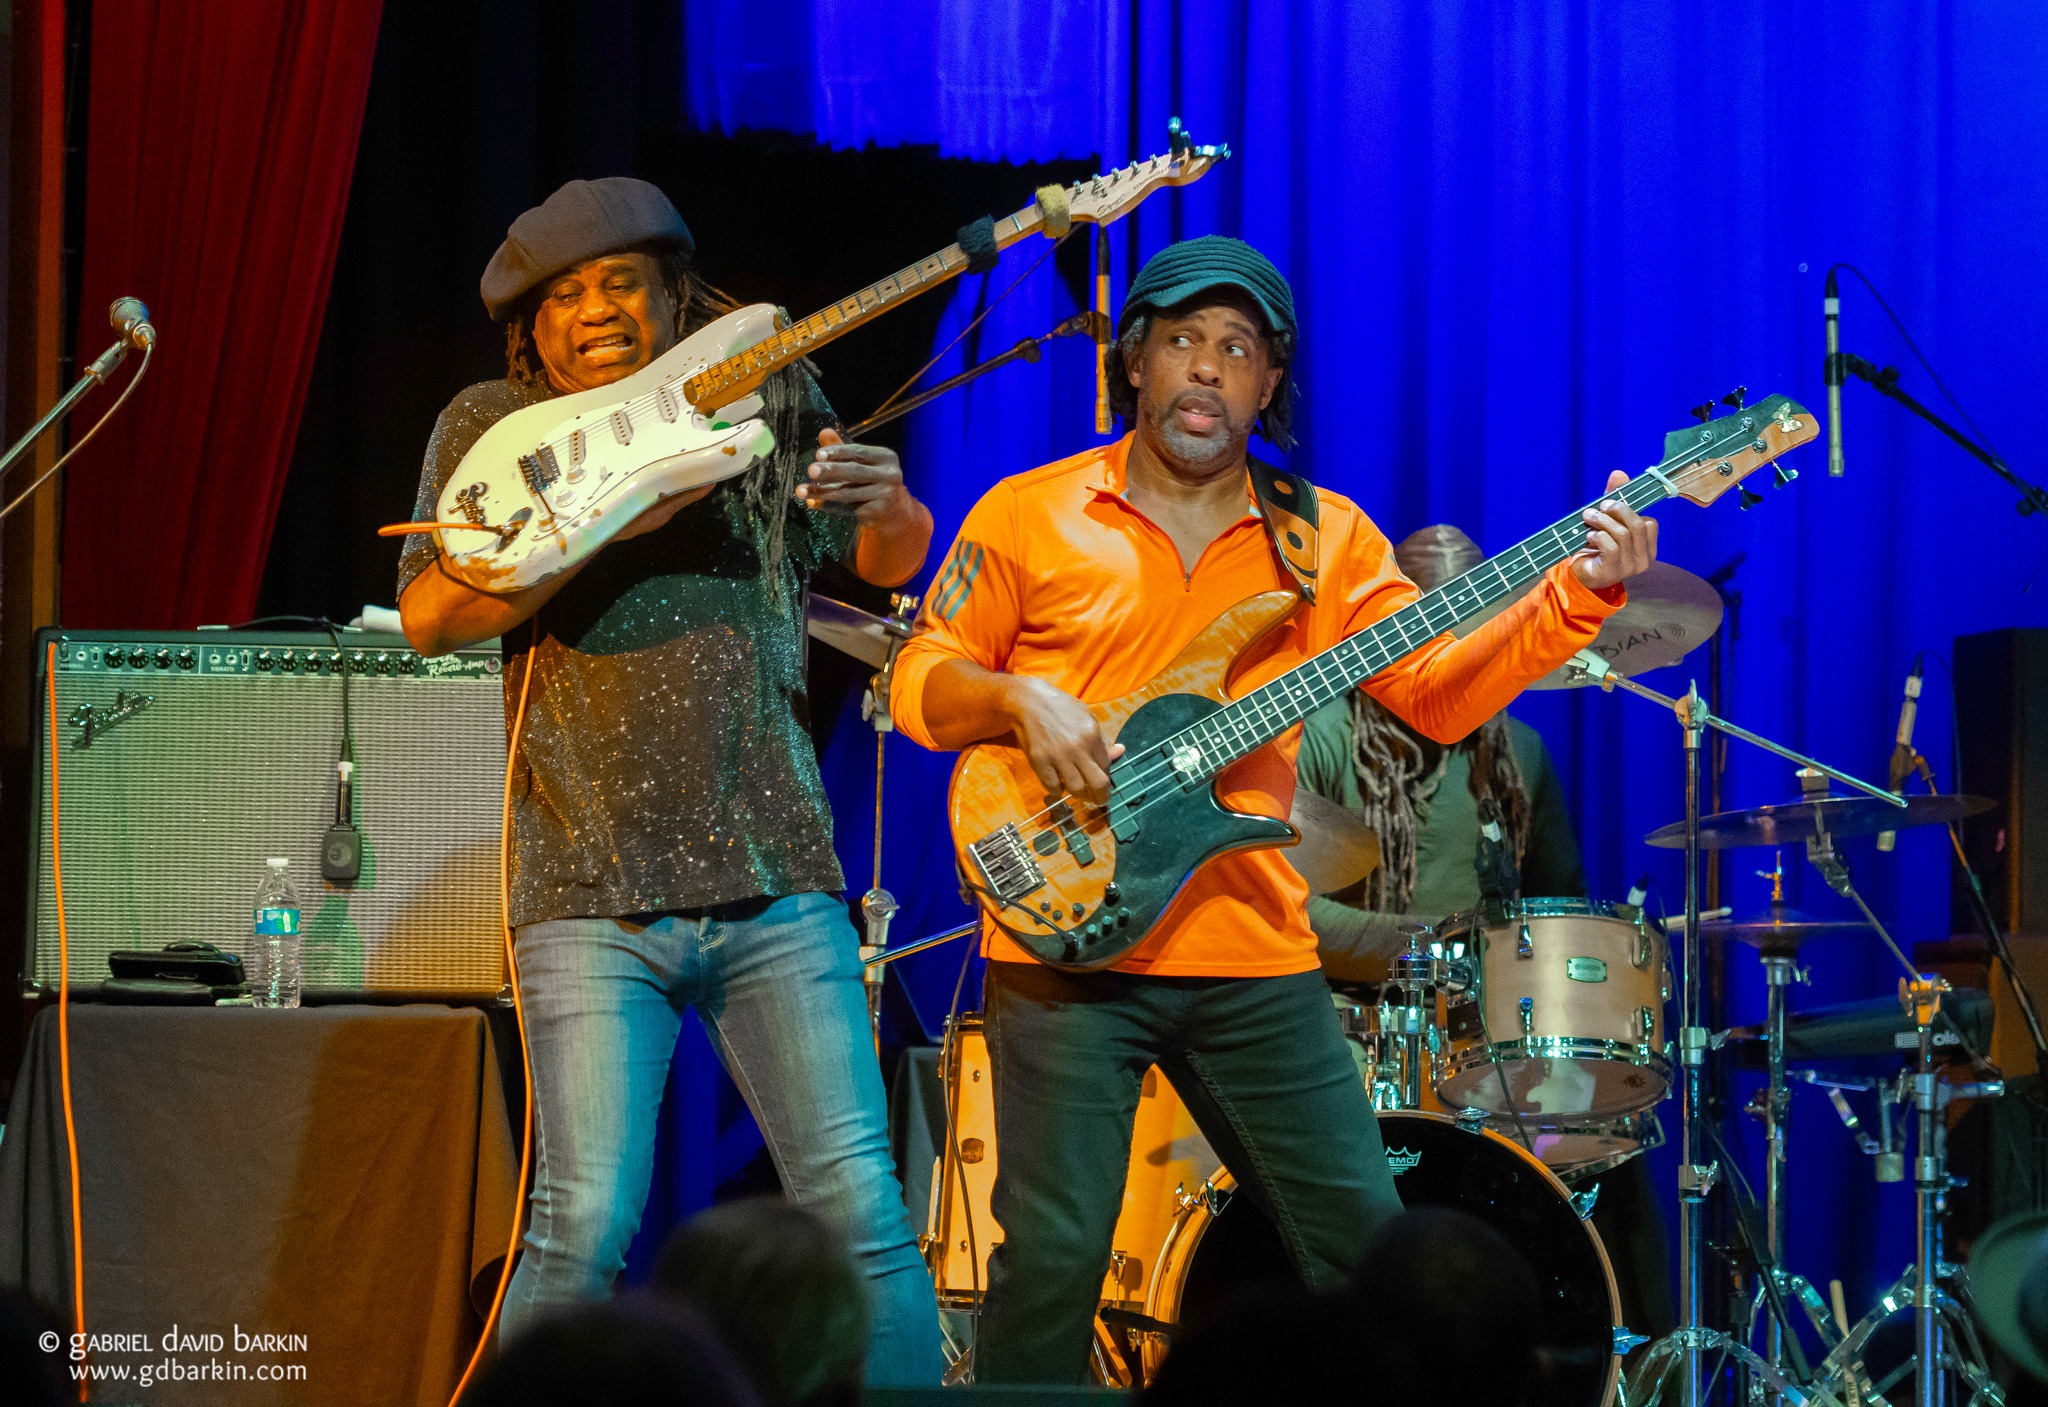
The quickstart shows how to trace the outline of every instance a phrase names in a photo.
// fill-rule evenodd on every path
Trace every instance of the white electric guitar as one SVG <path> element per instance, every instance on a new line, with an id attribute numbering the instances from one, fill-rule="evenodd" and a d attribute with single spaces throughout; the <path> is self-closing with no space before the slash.
<path id="1" fill-rule="evenodd" d="M 968 269 L 971 255 L 958 242 L 791 326 L 770 304 L 749 305 L 717 319 L 630 377 L 593 390 L 555 398 L 510 414 L 486 431 L 464 458 L 439 499 L 435 523 L 392 524 L 383 533 L 432 532 L 453 574 L 485 592 L 509 592 L 537 584 L 594 553 L 649 506 L 673 494 L 736 476 L 772 452 L 776 444 L 756 392 L 769 375 L 855 327 Z M 1174 120 L 1170 152 L 1067 187 L 1046 186 L 1028 207 L 992 224 L 997 250 L 1039 232 L 1058 239 L 1077 221 L 1107 225 L 1161 187 L 1189 184 L 1230 154 L 1227 147 L 1191 145 Z"/>

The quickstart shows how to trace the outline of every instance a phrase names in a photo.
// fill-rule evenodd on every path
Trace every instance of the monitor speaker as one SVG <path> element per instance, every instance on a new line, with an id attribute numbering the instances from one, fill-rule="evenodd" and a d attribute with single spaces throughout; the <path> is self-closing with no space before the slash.
<path id="1" fill-rule="evenodd" d="M 1960 770 L 1954 790 L 1992 798 L 1995 809 L 1963 823 L 1965 849 L 1985 888 L 1992 912 L 2007 933 L 2048 934 L 2048 630 L 2015 628 L 1956 637 L 1952 657 Z M 1953 929 L 1960 933 L 1977 932 L 1958 874 L 1953 906 Z"/>
<path id="2" fill-rule="evenodd" d="M 52 868 L 53 796 L 57 799 L 71 983 L 104 982 L 110 953 L 194 940 L 245 953 L 252 933 L 252 903 L 270 857 L 287 857 L 301 907 L 308 998 L 385 994 L 493 998 L 503 989 L 498 871 L 505 740 L 500 657 L 495 645 L 423 658 L 395 634 L 303 632 L 96 632 L 50 629 L 38 636 L 34 764 L 37 789 L 25 982 L 30 993 L 59 981 L 59 938 Z M 343 738 L 344 688 L 356 762 L 351 810 L 361 842 L 357 878 L 340 883 L 322 878 L 337 807 L 337 763 Z M 58 733 L 54 772 L 47 728 L 52 680 Z"/>

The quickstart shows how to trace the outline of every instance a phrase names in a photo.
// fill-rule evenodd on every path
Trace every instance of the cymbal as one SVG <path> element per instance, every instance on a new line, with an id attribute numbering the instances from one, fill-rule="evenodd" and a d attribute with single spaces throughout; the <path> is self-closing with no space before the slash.
<path id="1" fill-rule="evenodd" d="M 1619 673 L 1631 677 L 1676 663 L 1721 627 L 1724 611 L 1721 593 L 1704 579 L 1680 567 L 1658 560 L 1647 571 L 1627 582 L 1628 603 L 1605 621 L 1594 641 L 1587 648 L 1605 658 Z M 1568 664 L 1526 687 L 1545 690 L 1583 687 L 1593 682 L 1584 672 Z"/>
<path id="2" fill-rule="evenodd" d="M 1768 953 L 1791 952 L 1808 939 L 1866 931 L 1868 926 L 1860 920 L 1821 919 L 1784 904 L 1774 904 L 1765 909 L 1734 917 L 1701 921 L 1701 937 L 1738 941 Z"/>
<path id="3" fill-rule="evenodd" d="M 1380 864 L 1379 839 L 1363 820 L 1340 804 L 1302 787 L 1297 787 L 1289 819 L 1303 833 L 1300 843 L 1281 852 L 1310 885 L 1312 893 L 1329 894 L 1343 890 L 1367 878 Z"/>
<path id="4" fill-rule="evenodd" d="M 893 642 L 908 638 L 908 632 L 887 619 L 829 597 L 812 595 L 808 602 L 806 626 L 810 637 L 876 668 L 886 665 Z"/>
<path id="5" fill-rule="evenodd" d="M 1987 798 L 1963 795 L 1923 795 L 1910 797 L 1904 808 L 1866 796 L 1834 797 L 1718 813 L 1700 818 L 1699 831 L 1701 848 L 1710 850 L 1795 844 L 1817 836 L 1823 827 L 1831 837 L 1858 836 L 1957 820 L 1989 810 L 1995 804 Z M 1679 821 L 1653 831 L 1645 837 L 1646 844 L 1661 848 L 1684 848 L 1685 824 Z"/>
<path id="6" fill-rule="evenodd" d="M 1917 1029 L 1896 998 L 1889 996 L 1841 1004 L 1787 1016 L 1786 1059 L 1801 1063 L 1870 1057 L 1898 1058 L 1913 1045 Z M 1985 991 L 1963 988 L 1944 995 L 1941 1006 L 1943 1020 L 1937 1023 L 1934 1042 L 1945 1053 L 1958 1049 L 1957 1032 L 1946 1024 L 1951 1019 L 1971 1045 L 1981 1050 L 1990 1043 L 1993 1014 L 1990 996 Z M 1728 1033 L 1727 1046 L 1743 1068 L 1762 1069 L 1766 1058 L 1764 1027 L 1736 1027 Z"/>

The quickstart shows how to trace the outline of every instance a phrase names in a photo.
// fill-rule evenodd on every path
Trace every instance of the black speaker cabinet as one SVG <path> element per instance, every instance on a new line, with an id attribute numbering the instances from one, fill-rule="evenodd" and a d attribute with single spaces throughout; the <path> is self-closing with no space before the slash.
<path id="1" fill-rule="evenodd" d="M 2048 934 L 2048 630 L 2016 628 L 1956 637 L 1953 652 L 1960 773 L 1955 790 L 1994 799 L 1994 810 L 1964 822 L 1965 848 L 1984 885 L 1993 912 L 2007 933 Z M 1953 932 L 1977 931 L 1958 875 L 1952 914 Z"/>
<path id="2" fill-rule="evenodd" d="M 53 795 L 60 801 L 62 876 L 72 983 L 96 984 L 108 978 L 108 953 L 197 939 L 246 954 L 255 896 L 270 856 L 288 857 L 301 908 L 308 996 L 411 994 L 490 998 L 503 989 L 498 871 L 505 740 L 500 659 L 495 645 L 424 659 L 394 635 L 302 633 L 268 631 L 96 632 L 53 629 L 38 636 L 34 774 L 37 784 L 25 984 L 30 993 L 54 988 L 61 971 L 52 849 Z M 357 764 L 352 810 L 362 838 L 359 878 L 346 884 L 322 880 L 322 843 L 335 818 L 345 682 Z M 53 680 L 57 733 L 55 769 L 48 731 Z"/>

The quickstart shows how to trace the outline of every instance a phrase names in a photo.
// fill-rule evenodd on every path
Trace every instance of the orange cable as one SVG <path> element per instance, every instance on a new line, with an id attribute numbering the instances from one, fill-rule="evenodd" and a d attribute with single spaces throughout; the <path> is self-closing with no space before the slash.
<path id="1" fill-rule="evenodd" d="M 69 973 L 68 935 L 61 875 L 59 770 L 60 744 L 55 682 L 56 646 L 54 639 L 46 647 L 46 674 L 50 752 L 50 827 L 52 871 L 60 950 L 58 1015 L 61 1088 L 69 1171 L 75 1331 L 85 1343 L 82 1207 L 79 1158 L 72 1093 L 68 1024 Z M 82 1377 L 79 1382 L 79 1402 L 87 1401 L 88 1381 Z"/>
<path id="2" fill-rule="evenodd" d="M 515 764 L 538 646 L 538 624 L 535 618 L 508 746 L 501 816 L 500 875 L 501 922 L 505 960 L 519 1034 L 525 1095 L 520 1172 L 516 1190 L 512 1228 L 498 1285 L 471 1358 L 450 1399 L 449 1407 L 457 1407 L 490 1343 L 509 1287 L 515 1256 L 521 1240 L 534 1135 L 534 1094 L 530 1058 L 509 910 L 509 877 L 512 793 Z"/>

